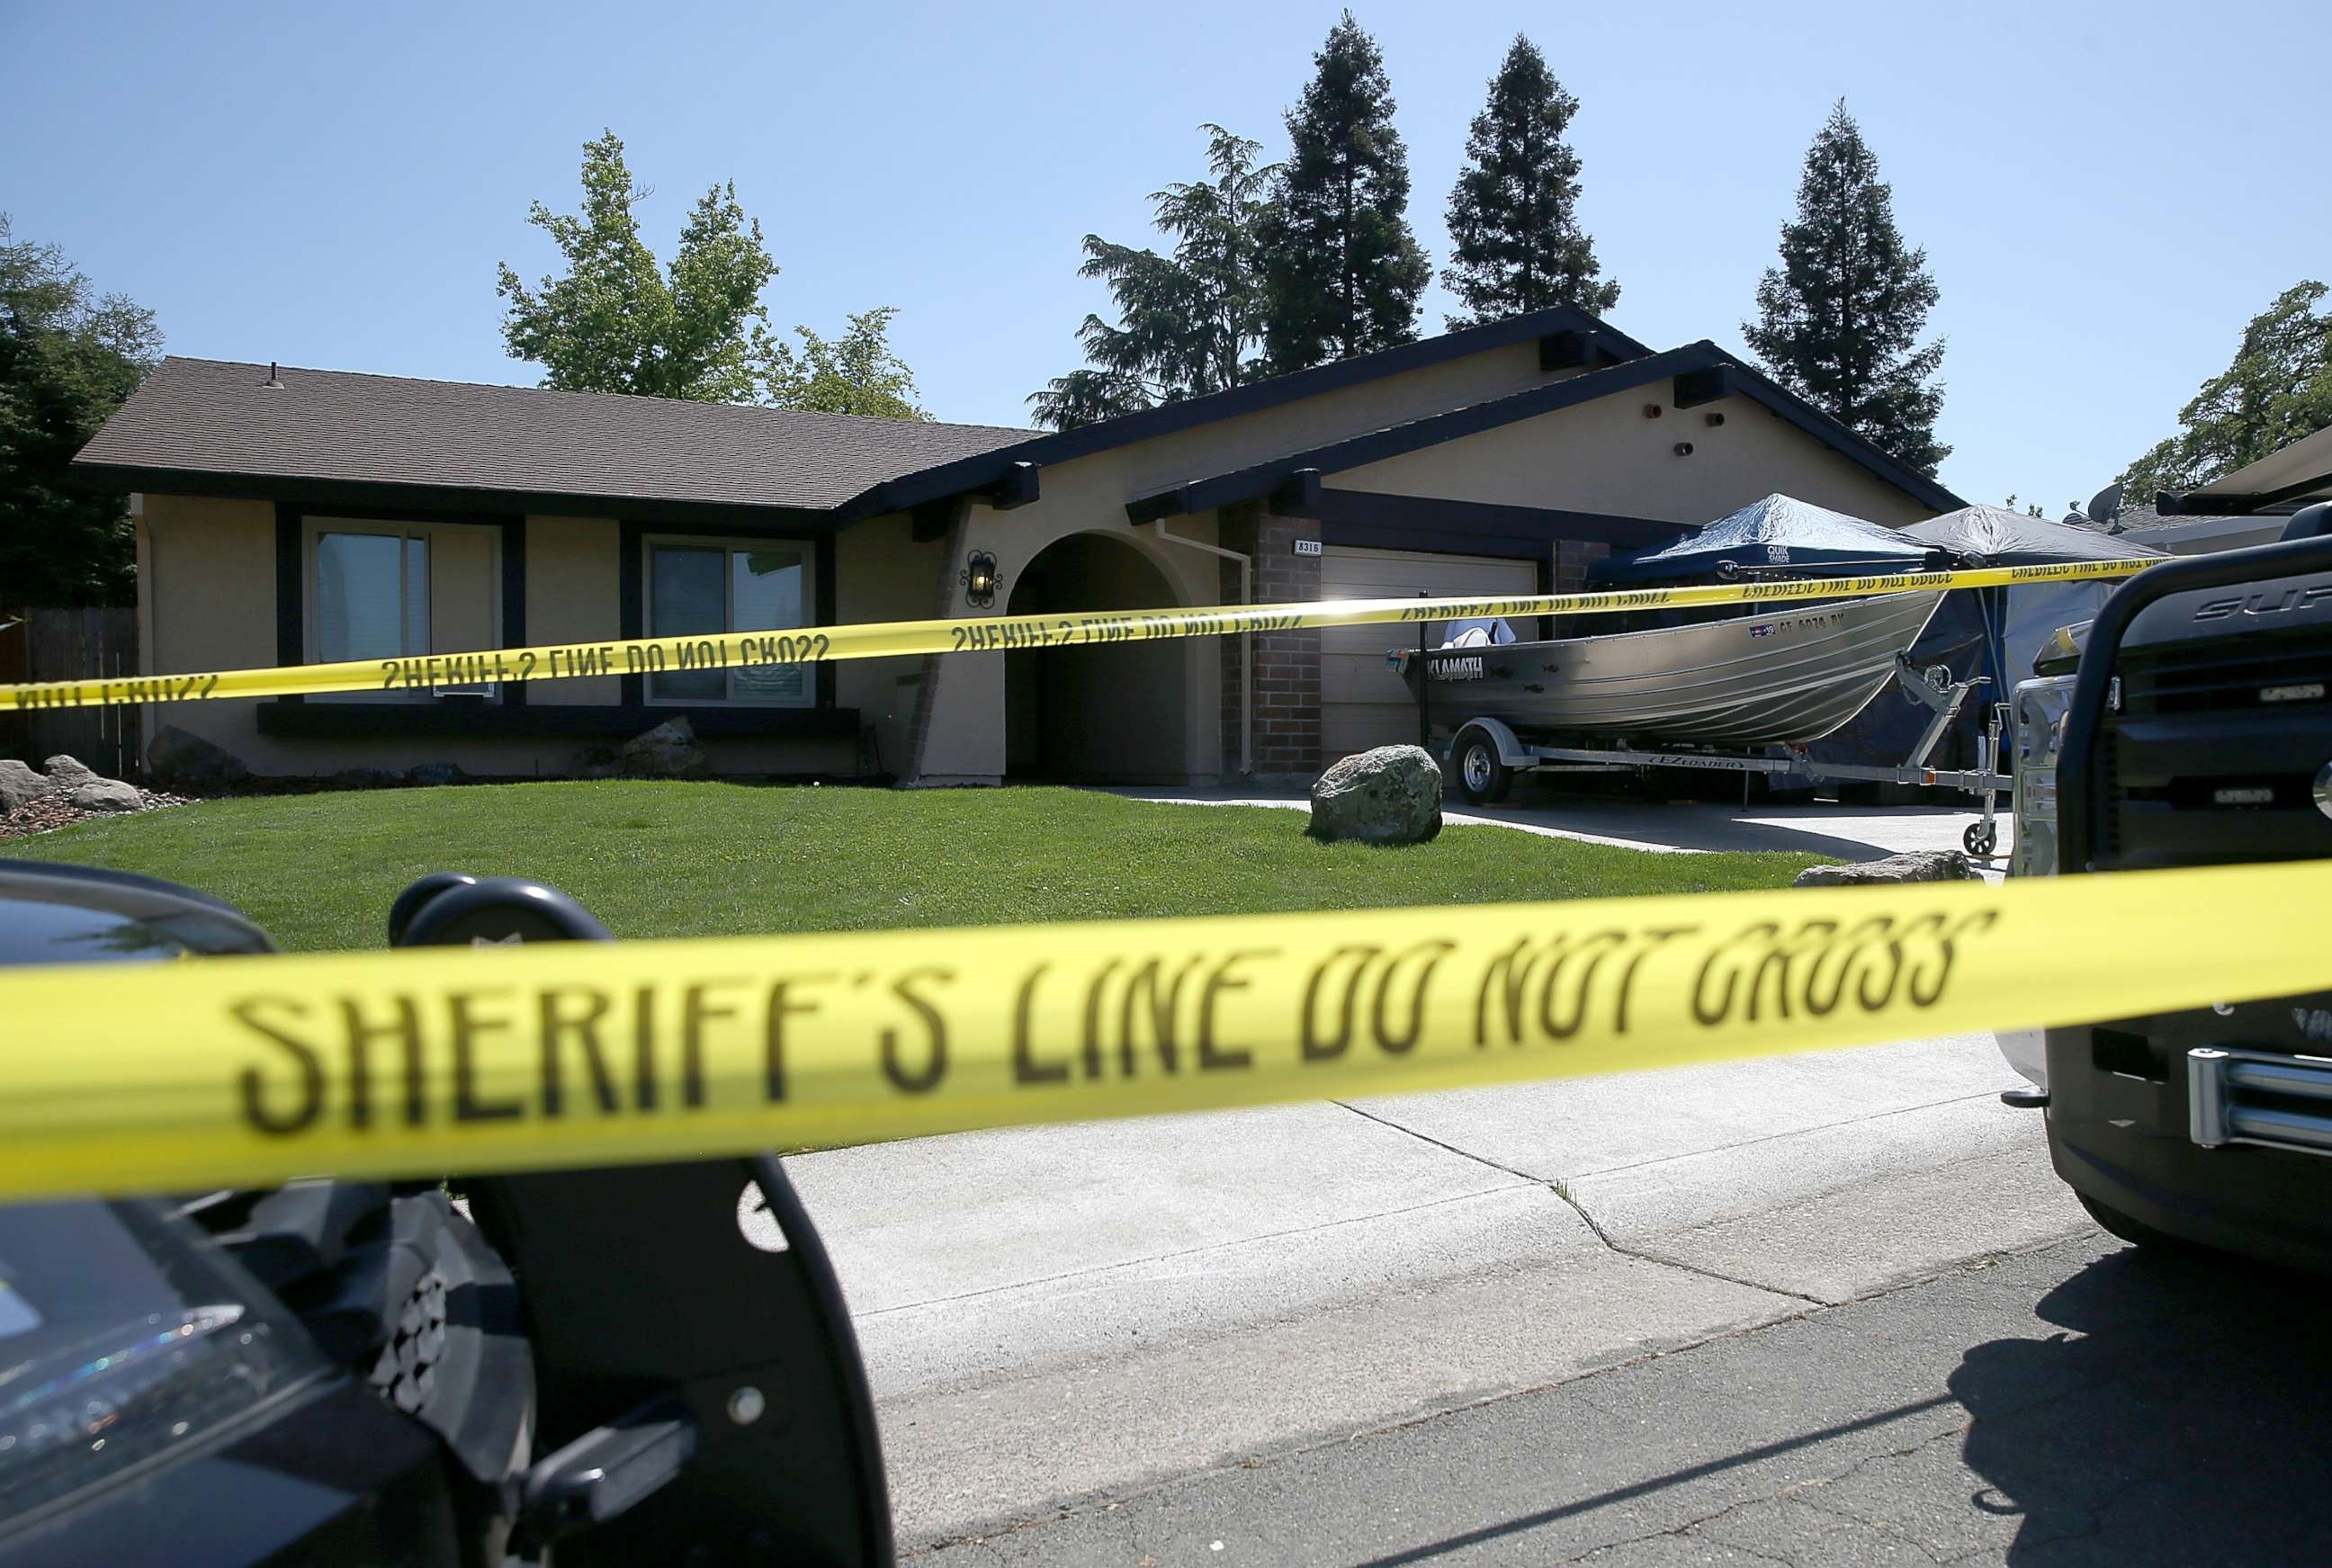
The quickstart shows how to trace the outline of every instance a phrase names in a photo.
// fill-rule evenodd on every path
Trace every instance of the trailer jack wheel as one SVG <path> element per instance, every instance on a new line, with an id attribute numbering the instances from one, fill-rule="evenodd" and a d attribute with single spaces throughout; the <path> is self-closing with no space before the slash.
<path id="1" fill-rule="evenodd" d="M 1467 802 L 1477 806 L 1500 803 L 1507 797 L 1513 783 L 1514 770 L 1502 761 L 1496 741 L 1481 729 L 1468 729 L 1460 734 L 1452 749 L 1461 794 Z"/>
<path id="2" fill-rule="evenodd" d="M 1970 825 L 1964 832 L 1963 842 L 1966 852 L 1973 856 L 1986 857 L 1993 854 L 1997 843 L 1997 828 L 1994 823 L 1987 821 Z"/>

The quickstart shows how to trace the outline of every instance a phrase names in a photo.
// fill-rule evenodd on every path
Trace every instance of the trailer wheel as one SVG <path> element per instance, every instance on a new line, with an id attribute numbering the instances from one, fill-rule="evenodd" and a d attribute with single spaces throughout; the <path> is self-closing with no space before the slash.
<path id="1" fill-rule="evenodd" d="M 1970 826 L 1964 830 L 1963 837 L 1964 846 L 1969 855 L 1979 857 L 1990 856 L 1996 846 L 1997 837 L 1996 827 L 1993 823 L 1980 822 Z"/>
<path id="2" fill-rule="evenodd" d="M 1502 761 L 1496 744 L 1486 731 L 1469 727 L 1456 739 L 1451 753 L 1456 765 L 1461 794 L 1470 805 L 1496 804 L 1505 799 L 1512 787 L 1515 771 Z"/>

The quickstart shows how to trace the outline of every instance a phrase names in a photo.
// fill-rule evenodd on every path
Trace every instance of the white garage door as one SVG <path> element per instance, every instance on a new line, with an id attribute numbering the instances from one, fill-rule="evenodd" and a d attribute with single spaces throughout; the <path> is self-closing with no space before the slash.
<path id="1" fill-rule="evenodd" d="M 1324 628 L 1321 633 L 1322 746 L 1324 763 L 1373 746 L 1417 741 L 1417 710 L 1403 682 L 1386 665 L 1388 650 L 1415 644 L 1417 628 L 1395 623 Z M 1530 560 L 1329 546 L 1323 552 L 1322 597 L 1326 599 L 1530 595 L 1538 592 L 1537 566 Z M 1531 626 L 1519 626 L 1518 635 L 1532 636 Z"/>

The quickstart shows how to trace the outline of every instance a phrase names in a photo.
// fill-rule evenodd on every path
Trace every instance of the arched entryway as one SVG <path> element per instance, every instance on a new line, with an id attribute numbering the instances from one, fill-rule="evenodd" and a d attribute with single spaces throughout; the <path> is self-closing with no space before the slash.
<path id="1" fill-rule="evenodd" d="M 1091 782 L 1187 782 L 1190 770 L 1187 753 L 1188 639 L 1171 639 L 1123 645 L 1008 652 L 1006 655 L 1007 775 L 1018 779 Z M 1008 612 L 1014 616 L 1173 607 L 1180 603 L 1162 571 L 1130 542 L 1097 532 L 1066 536 L 1043 550 L 1018 573 L 1009 594 Z"/>

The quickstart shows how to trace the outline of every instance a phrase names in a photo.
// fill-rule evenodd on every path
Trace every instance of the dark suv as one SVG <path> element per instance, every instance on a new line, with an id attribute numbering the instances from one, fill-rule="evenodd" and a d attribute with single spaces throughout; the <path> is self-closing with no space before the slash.
<path id="1" fill-rule="evenodd" d="M 2060 870 L 2076 873 L 2332 857 L 2332 539 L 2323 532 L 2332 510 L 2318 505 L 2296 517 L 2282 543 L 2163 564 L 2129 581 L 2107 604 L 2084 644 L 2057 775 Z M 2055 1168 L 2107 1229 L 2139 1244 L 2172 1239 L 2207 1244 L 2318 1270 L 2332 1269 L 2332 992 L 2218 1004 L 2207 1010 L 2127 1018 L 2046 1033 L 2048 1134 Z M 2297 907 L 2279 913 L 2332 935 L 2332 910 Z M 2130 953 L 2132 962 L 2177 963 L 2174 953 Z"/>

